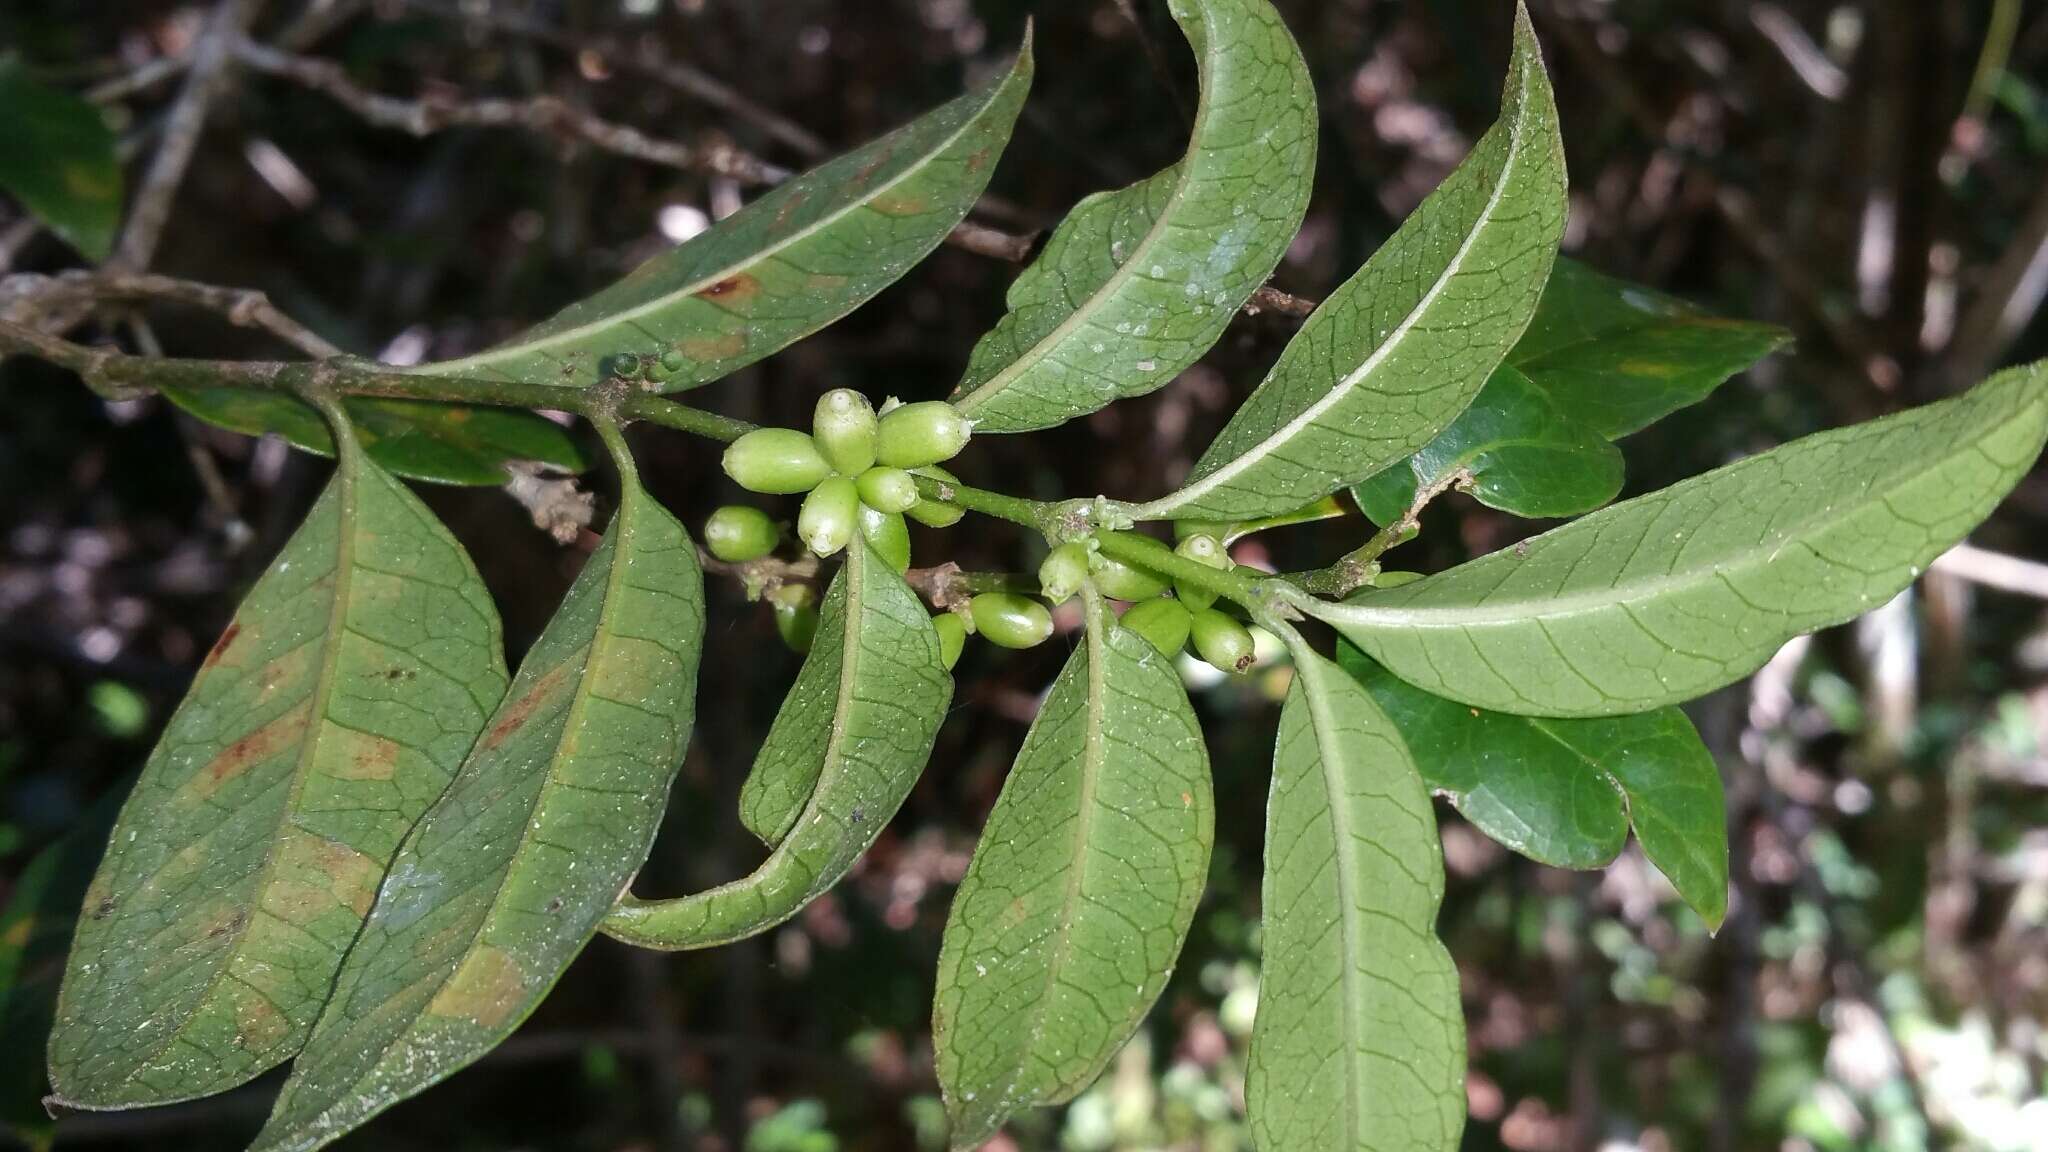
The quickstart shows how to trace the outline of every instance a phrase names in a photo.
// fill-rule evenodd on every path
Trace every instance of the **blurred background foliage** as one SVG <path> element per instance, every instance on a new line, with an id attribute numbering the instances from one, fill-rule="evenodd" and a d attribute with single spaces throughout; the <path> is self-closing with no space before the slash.
<path id="1" fill-rule="evenodd" d="M 1440 806 L 1451 885 L 1441 924 L 1461 969 L 1472 1051 L 1471 1150 L 2048 1150 L 2048 568 L 2048 484 L 2037 474 L 1974 539 L 1982 548 L 1859 624 L 1793 645 L 1759 675 L 1692 708 L 1728 782 L 1735 887 L 1729 924 L 1713 939 L 1633 849 L 1601 874 L 1549 871 L 1507 854 Z M 443 112 L 485 98 L 546 99 L 711 155 L 744 154 L 787 169 L 864 140 L 951 96 L 1037 25 L 1040 79 L 978 220 L 1020 236 L 1048 227 L 1081 195 L 1136 180 L 1179 155 L 1195 84 L 1191 67 L 1158 0 L 221 0 L 0 0 L 0 113 L 25 107 L 21 79 L 90 97 L 130 184 L 184 133 L 181 75 L 211 19 L 240 18 L 273 67 L 226 65 L 160 236 L 127 266 L 256 290 L 343 350 L 403 364 L 468 352 L 512 333 L 734 210 L 751 189 L 712 169 L 618 156 L 550 123 L 457 128 Z M 1531 0 L 1558 91 L 1573 182 L 1569 253 L 1599 269 L 1798 333 L 1798 344 L 1625 445 L 1635 493 L 1807 432 L 1934 399 L 2048 346 L 2048 9 L 2026 0 Z M 1065 642 L 1021 654 L 970 646 L 956 708 L 925 779 L 855 877 L 776 934 L 715 952 L 654 957 L 599 939 L 520 1035 L 477 1067 L 372 1125 L 343 1148 L 850 1152 L 943 1146 L 926 1023 L 940 925 L 982 819 Z M 190 1106 L 49 1120 L 36 1107 L 43 1035 L 12 1013 L 55 962 L 32 944 L 76 908 L 43 878 L 90 843 L 232 606 L 309 505 L 328 465 L 282 446 L 202 427 L 158 399 L 105 402 L 45 365 L 13 361 L 0 377 L 0 889 L 38 915 L 0 924 L 28 953 L 0 1027 L 0 1146 L 233 1148 L 259 1124 L 278 1077 Z M 1001 1148 L 1246 1150 L 1241 1071 L 1257 995 L 1260 824 L 1281 668 L 1222 684 L 1190 668 L 1219 778 L 1213 878 L 1179 971 L 1148 1027 L 1073 1106 L 1017 1122 Z M 1492 117 L 1509 21 L 1507 0 L 1277 0 L 1315 70 L 1324 122 L 1315 201 L 1276 283 L 1318 297 L 1351 272 L 1453 165 Z M 949 392 L 976 337 L 998 317 L 1013 265 L 950 246 L 844 322 L 693 397 L 748 420 L 800 425 L 828 386 L 921 400 Z M 1214 353 L 1167 388 L 1044 434 L 978 440 L 958 464 L 963 479 L 1038 497 L 1166 492 L 1269 365 L 1295 324 L 1273 313 L 1241 319 Z M 739 876 L 759 855 L 734 818 L 737 784 L 795 666 L 764 608 L 716 581 L 700 726 L 642 890 L 667 893 Z M 534 638 L 589 545 L 559 547 L 496 489 L 427 488 L 425 496 L 470 548 L 501 606 L 515 657 Z M 0 199 L 0 272 L 54 275 L 110 243 L 104 178 Z M 207 312 L 157 305 L 99 312 L 80 335 L 183 356 L 275 357 L 289 350 Z M 708 445 L 651 429 L 635 436 L 654 492 L 692 524 L 735 495 Z M 1392 562 L 1432 570 L 1540 529 L 1451 496 Z M 1032 542 L 994 521 L 917 537 L 919 562 L 1017 570 L 1037 563 Z M 1364 537 L 1358 518 L 1275 531 L 1241 545 L 1239 559 L 1293 569 L 1325 564 Z M 411 104 L 418 133 L 367 119 L 315 75 Z M 24 145 L 0 130 L 0 181 Z"/>

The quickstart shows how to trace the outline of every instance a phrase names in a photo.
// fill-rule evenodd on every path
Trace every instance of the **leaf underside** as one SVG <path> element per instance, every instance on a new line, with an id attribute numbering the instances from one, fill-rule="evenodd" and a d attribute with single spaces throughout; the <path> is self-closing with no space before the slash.
<path id="1" fill-rule="evenodd" d="M 1172 663 L 1143 638 L 1119 628 L 1092 593 L 1086 639 L 1056 679 L 1007 779 L 950 911 L 939 963 L 932 1032 L 955 1148 L 977 1147 L 1017 1111 L 1070 1099 L 1088 1086 L 1140 1023 L 1170 975 L 1205 881 L 1213 824 L 1212 787 L 1201 732 Z"/>
<path id="2" fill-rule="evenodd" d="M 1529 715 L 1588 716 L 1642 712 L 1697 696 L 1749 674 L 1790 637 L 1846 620 L 1883 604 L 1990 512 L 2038 457 L 2048 426 L 2048 364 L 2002 372 L 1967 394 L 1873 422 L 1811 436 L 1640 498 L 1617 504 L 1506 550 L 1400 587 L 1373 591 L 1344 604 L 1309 607 L 1391 672 L 1430 692 L 1482 708 Z"/>
<path id="3" fill-rule="evenodd" d="M 71 1107 L 112 1108 L 188 1099 L 233 1087 L 292 1056 L 303 1042 L 402 838 L 443 789 L 507 687 L 497 615 L 468 556 L 415 496 L 350 446 L 311 514 L 249 594 L 210 654 L 139 777 L 85 901 L 49 1046 L 56 1097 Z"/>
<path id="4" fill-rule="evenodd" d="M 937 634 L 922 603 L 891 567 L 856 535 L 846 562 L 827 593 L 809 656 L 771 728 L 747 785 L 772 779 L 774 799 L 756 801 L 754 831 L 775 848 L 766 861 L 747 877 L 702 893 L 668 901 L 625 900 L 602 924 L 604 932 L 630 944 L 667 949 L 702 948 L 742 939 L 784 922 L 842 879 L 900 807 L 923 770 L 951 698 L 952 682 L 942 662 Z M 787 800 L 787 817 L 776 811 Z"/>
<path id="5" fill-rule="evenodd" d="M 691 540 L 622 465 L 623 497 L 615 521 L 527 658 L 505 699 L 445 793 L 406 839 L 255 1149 L 316 1149 L 474 1061 L 503 1039 L 529 1014 L 584 945 L 648 850 L 693 720 L 694 687 L 703 629 L 702 584 Z"/>
<path id="6" fill-rule="evenodd" d="M 983 86 L 895 131 L 779 186 L 685 244 L 651 259 L 623 279 L 498 347 L 463 359 L 424 365 L 419 371 L 445 376 L 582 387 L 600 379 L 614 354 L 679 355 L 683 365 L 658 386 L 669 393 L 710 383 L 836 321 L 904 275 L 945 238 L 981 194 L 1007 141 L 1029 87 L 1033 66 L 1029 36 L 1012 67 Z"/>
<path id="7" fill-rule="evenodd" d="M 1188 151 L 1178 163 L 1135 185 L 1083 199 L 1069 214 L 1008 293 L 1009 312 L 976 346 L 952 402 L 984 432 L 1018 432 L 1053 426 L 1124 397 L 1146 394 L 1164 385 L 1214 345 L 1235 313 L 1274 269 L 1301 223 L 1312 183 L 1316 135 L 1313 83 L 1289 31 L 1267 0 L 1183 0 L 1171 10 L 1196 55 L 1203 89 Z"/>

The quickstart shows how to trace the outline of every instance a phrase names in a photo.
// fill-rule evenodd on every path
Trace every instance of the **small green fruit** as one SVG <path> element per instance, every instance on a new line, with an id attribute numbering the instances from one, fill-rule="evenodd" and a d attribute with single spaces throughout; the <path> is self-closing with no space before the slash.
<path id="1" fill-rule="evenodd" d="M 811 436 L 789 428 L 761 428 L 743 435 L 727 448 L 722 461 L 725 472 L 744 489 L 767 494 L 791 494 L 810 491 L 832 472 Z"/>
<path id="2" fill-rule="evenodd" d="M 1192 620 L 1191 614 L 1182 603 L 1174 599 L 1158 598 L 1135 605 L 1124 613 L 1118 622 L 1122 627 L 1143 637 L 1161 652 L 1169 656 L 1177 655 L 1188 641 Z"/>
<path id="3" fill-rule="evenodd" d="M 856 528 L 859 506 L 857 490 L 852 480 L 841 476 L 831 476 L 818 483 L 802 503 L 797 524 L 797 533 L 802 542 L 819 556 L 831 556 L 846 546 Z"/>
<path id="4" fill-rule="evenodd" d="M 1049 611 L 1044 605 L 1028 597 L 1012 593 L 990 592 L 975 596 L 970 602 L 970 612 L 978 633 L 993 643 L 1006 648 L 1027 649 L 1042 643 L 1051 636 L 1053 626 Z"/>
<path id="5" fill-rule="evenodd" d="M 818 399 L 814 414 L 813 437 L 826 461 L 840 474 L 851 477 L 860 475 L 874 464 L 877 450 L 878 418 L 868 400 L 855 390 L 841 388 L 827 392 Z"/>
<path id="6" fill-rule="evenodd" d="M 1232 565 L 1228 553 L 1217 537 L 1206 534 L 1194 534 L 1182 539 L 1175 549 L 1177 554 L 1214 569 L 1226 570 Z M 1210 607 L 1216 599 L 1216 593 L 1177 578 L 1175 582 L 1176 595 L 1192 611 Z"/>
<path id="7" fill-rule="evenodd" d="M 902 514 L 883 512 L 863 504 L 858 507 L 858 517 L 863 538 L 879 557 L 900 575 L 910 566 L 911 544 L 906 522 Z"/>
<path id="8" fill-rule="evenodd" d="M 706 548 L 718 559 L 730 563 L 745 563 L 765 556 L 773 551 L 779 541 L 779 531 L 767 514 L 754 507 L 741 505 L 728 505 L 719 508 L 706 520 L 703 531 Z"/>
<path id="9" fill-rule="evenodd" d="M 1095 584 L 1103 594 L 1113 599 L 1134 602 L 1148 600 L 1161 594 L 1166 588 L 1166 582 L 1150 573 L 1098 554 L 1091 561 Z"/>
<path id="10" fill-rule="evenodd" d="M 786 584 L 772 590 L 767 597 L 773 612 L 778 634 L 791 650 L 801 654 L 808 652 L 818 627 L 819 617 L 815 593 L 810 586 L 802 584 Z"/>
<path id="11" fill-rule="evenodd" d="M 947 610 L 933 617 L 933 624 L 939 639 L 942 662 L 948 670 L 954 668 L 964 648 L 967 632 L 966 623 L 959 614 Z"/>
<path id="12" fill-rule="evenodd" d="M 921 499 L 918 503 L 906 511 L 907 515 L 925 525 L 936 528 L 947 528 L 958 522 L 965 515 L 964 510 L 956 505 L 936 500 Z M 959 484 L 957 476 L 934 465 L 914 470 L 918 473 L 950 484 Z"/>
<path id="13" fill-rule="evenodd" d="M 1041 595 L 1053 604 L 1063 603 L 1077 593 L 1089 574 L 1089 551 L 1085 544 L 1070 541 L 1053 549 L 1042 563 L 1038 575 Z"/>
<path id="14" fill-rule="evenodd" d="M 889 467 L 872 467 L 860 473 L 856 481 L 862 503 L 884 513 L 904 513 L 918 504 L 919 495 L 915 479 L 908 471 Z"/>
<path id="15" fill-rule="evenodd" d="M 928 401 L 903 405 L 880 417 L 877 458 L 885 465 L 908 469 L 941 463 L 957 455 L 970 439 L 972 425 L 949 404 L 942 401 Z"/>
<path id="16" fill-rule="evenodd" d="M 1213 608 L 1206 608 L 1192 613 L 1191 636 L 1196 652 L 1207 662 L 1227 674 L 1239 674 L 1249 669 L 1255 661 L 1255 642 L 1250 632 L 1236 620 Z"/>

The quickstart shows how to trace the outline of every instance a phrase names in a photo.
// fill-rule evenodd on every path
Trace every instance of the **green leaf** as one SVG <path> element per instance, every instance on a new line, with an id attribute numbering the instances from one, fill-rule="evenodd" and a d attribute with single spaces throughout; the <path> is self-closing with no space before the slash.
<path id="1" fill-rule="evenodd" d="M 1213 797 L 1201 732 L 1172 663 L 1142 638 L 1117 626 L 1098 596 L 1089 592 L 1085 643 L 1076 649 L 1050 690 L 991 814 L 949 914 L 939 965 L 933 1023 L 937 1068 L 951 1120 L 953 1148 L 978 1147 L 1018 1110 L 1069 1100 L 1088 1086 L 1141 1022 L 1170 974 L 1204 884 L 1213 827 Z"/>
<path id="2" fill-rule="evenodd" d="M 1720 318 L 1653 290 L 1605 276 L 1575 262 L 1559 260 L 1532 321 L 1508 358 L 1568 415 L 1589 424 L 1611 440 L 1640 429 L 1678 409 L 1701 401 L 1724 381 L 1790 341 L 1792 334 L 1776 326 Z"/>
<path id="3" fill-rule="evenodd" d="M 844 316 L 905 274 L 951 233 L 984 189 L 1024 102 L 1034 68 L 1029 34 L 1012 68 L 981 87 L 852 152 L 788 181 L 674 250 L 654 257 L 617 283 L 571 306 L 504 345 L 469 357 L 420 367 L 434 375 L 583 387 L 601 378 L 613 354 L 668 355 L 679 365 L 655 388 L 668 392 L 700 387 L 773 353 Z"/>
<path id="4" fill-rule="evenodd" d="M 922 601 L 856 533 L 844 565 L 827 593 L 811 651 L 776 719 L 742 795 L 743 810 L 755 815 L 748 827 L 776 848 L 762 865 L 743 879 L 686 898 L 658 901 L 623 900 L 601 926 L 607 934 L 632 944 L 667 949 L 703 948 L 751 936 L 788 919 L 841 880 L 899 808 L 924 768 L 951 698 L 952 682 L 940 657 L 939 639 Z"/>
<path id="5" fill-rule="evenodd" d="M 1262 976 L 1246 1081 L 1247 1109 L 1255 1143 L 1262 1152 L 1448 1152 L 1457 1148 L 1465 1114 L 1465 1042 L 1456 968 L 1433 930 L 1444 887 L 1441 847 L 1429 796 L 1406 747 L 1371 695 L 1294 637 L 1296 673 L 1282 711 L 1267 812 Z"/>
<path id="6" fill-rule="evenodd" d="M 1873 422 L 1811 436 L 1643 497 L 1617 504 L 1506 550 L 1409 584 L 1371 592 L 1343 604 L 1311 603 L 1307 607 L 1400 677 L 1428 691 L 1482 708 L 1533 715 L 1588 716 L 1642 712 L 1699 695 L 1749 674 L 1794 635 L 1844 621 L 1883 604 L 1987 516 L 2038 456 L 2048 427 L 2048 362 L 1999 374 L 1965 395 Z"/>
<path id="7" fill-rule="evenodd" d="M 1525 8 L 1518 5 L 1513 52 L 1499 119 L 1455 170 L 1363 268 L 1312 314 L 1268 376 L 1204 453 L 1182 489 L 1139 509 L 1148 518 L 1241 519 L 1278 513 L 1371 476 L 1425 446 L 1465 408 L 1529 324 L 1564 228 L 1566 209 L 1565 165 L 1552 92 Z"/>
<path id="8" fill-rule="evenodd" d="M 35 82 L 17 57 L 0 57 L 0 188 L 14 196 L 32 214 L 91 261 L 102 261 L 109 255 L 121 216 L 123 181 L 116 138 L 99 109 L 76 95 Z"/>
<path id="9" fill-rule="evenodd" d="M 1646 855 L 1672 881 L 1679 894 L 1716 930 L 1725 915 L 1728 874 L 1724 797 L 1718 767 L 1685 714 L 1674 706 L 1634 715 L 1585 719 L 1539 718 L 1483 711 L 1425 693 L 1387 672 L 1346 642 L 1338 643 L 1338 664 L 1367 690 L 1401 736 L 1428 787 L 1447 797 L 1468 820 L 1502 845 L 1547 865 L 1583 869 L 1604 866 L 1620 852 L 1632 818 Z"/>
<path id="10" fill-rule="evenodd" d="M 523 664 L 508 694 L 450 785 L 407 838 L 255 1148 L 308 1150 L 324 1145 L 484 1055 L 530 1014 L 586 942 L 647 853 L 690 731 L 703 629 L 702 584 L 692 543 L 682 527 L 641 488 L 622 443 L 615 442 L 623 492 L 614 523 Z"/>
<path id="11" fill-rule="evenodd" d="M 1625 470 L 1621 452 L 1596 429 L 1568 416 L 1514 367 L 1500 366 L 1469 407 L 1419 453 L 1353 488 L 1361 509 L 1378 524 L 1390 524 L 1407 512 L 1417 492 L 1440 483 L 1462 470 L 1471 479 L 1463 488 L 1482 504 L 1519 516 L 1537 518 L 1576 516 L 1607 504 L 1621 491 Z"/>
<path id="12" fill-rule="evenodd" d="M 1301 223 L 1311 188 L 1317 137 L 1312 79 L 1283 21 L 1265 0 L 1177 0 L 1170 8 L 1198 60 L 1202 92 L 1188 151 L 1178 163 L 1131 187 L 1090 196 L 1077 204 L 1008 293 L 1009 314 L 978 343 L 952 402 L 984 432 L 1018 432 L 1047 427 L 1163 386 L 1216 342 L 1238 309 L 1274 269 Z"/>
<path id="13" fill-rule="evenodd" d="M 403 836 L 441 792 L 506 689 L 497 612 L 467 555 L 415 496 L 363 456 L 350 437 L 331 483 L 213 647 L 128 798 L 88 896 L 68 964 L 49 1055 L 55 1095 L 68 1107 L 115 1108 L 187 1099 L 231 1088 L 294 1055 L 305 1038 Z"/>
<path id="14" fill-rule="evenodd" d="M 349 397 L 343 402 L 362 447 L 372 461 L 394 473 L 414 479 L 451 484 L 491 486 L 507 482 L 507 463 L 531 460 L 571 472 L 585 471 L 590 464 L 568 430 L 534 413 L 504 408 L 467 406 L 385 398 Z M 301 449 L 325 456 L 333 456 L 333 436 L 315 408 L 288 394 L 231 388 L 163 389 L 163 393 L 183 410 L 204 421 L 246 435 L 278 434 Z"/>
<path id="15" fill-rule="evenodd" d="M 1334 495 L 1323 497 L 1306 505 L 1275 515 L 1242 521 L 1212 522 L 1185 520 L 1175 522 L 1176 536 L 1182 538 L 1195 534 L 1209 534 L 1227 546 L 1252 535 L 1272 529 L 1339 518 L 1348 515 L 1348 511 Z"/>

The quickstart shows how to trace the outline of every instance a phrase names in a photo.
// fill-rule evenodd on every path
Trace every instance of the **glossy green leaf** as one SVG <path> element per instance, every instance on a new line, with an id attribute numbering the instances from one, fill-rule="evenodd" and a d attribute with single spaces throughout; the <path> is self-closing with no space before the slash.
<path id="1" fill-rule="evenodd" d="M 1085 637 L 1054 683 L 983 830 L 974 858 L 951 907 L 940 956 L 933 1024 L 938 1076 L 944 1091 L 955 1148 L 976 1148 L 1017 1111 L 1068 1100 L 1088 1086 L 1137 1027 L 1169 977 L 1203 887 L 1213 828 L 1213 797 L 1202 735 L 1172 662 L 1142 638 L 1118 626 L 1100 599 L 1090 592 Z"/>
<path id="2" fill-rule="evenodd" d="M 1532 321 L 1507 359 L 1546 392 L 1562 411 L 1613 439 L 1631 433 L 1678 409 L 1698 402 L 1729 378 L 1790 341 L 1791 333 L 1771 325 L 1720 318 L 1653 290 L 1605 276 L 1570 260 L 1558 261 Z"/>
<path id="3" fill-rule="evenodd" d="M 575 473 L 588 469 L 588 461 L 568 430 L 533 412 L 505 408 L 477 407 L 385 398 L 349 397 L 344 403 L 362 447 L 372 461 L 398 475 L 439 483 L 492 486 L 507 482 L 506 464 L 516 461 L 534 461 Z M 164 394 L 186 412 L 209 423 L 247 435 L 278 434 L 299 448 L 324 456 L 333 456 L 333 438 L 317 410 L 291 395 L 243 389 L 164 389 Z"/>
<path id="4" fill-rule="evenodd" d="M 1581 719 L 1531 717 L 1479 710 L 1423 692 L 1387 672 L 1346 642 L 1338 643 L 1338 664 L 1368 691 L 1404 741 L 1428 787 L 1447 797 L 1472 824 L 1506 847 L 1548 865 L 1581 869 L 1605 866 L 1619 853 L 1632 820 L 1647 857 L 1669 878 L 1680 895 L 1716 930 L 1725 915 L 1728 871 L 1724 796 L 1718 767 L 1685 714 L 1674 706 L 1634 715 Z"/>
<path id="5" fill-rule="evenodd" d="M 1237 520 L 1279 513 L 1373 475 L 1424 447 L 1466 407 L 1530 322 L 1563 231 L 1566 212 L 1565 165 L 1552 92 L 1526 10 L 1518 6 L 1513 50 L 1499 121 L 1366 265 L 1313 313 L 1267 377 L 1203 454 L 1182 489 L 1141 508 L 1144 516 Z"/>
<path id="6" fill-rule="evenodd" d="M 1405 515 L 1417 493 L 1463 470 L 1471 479 L 1463 487 L 1481 503 L 1519 516 L 1537 518 L 1576 516 L 1605 505 L 1619 493 L 1626 473 L 1621 453 L 1600 431 L 1570 417 L 1516 369 L 1506 364 L 1496 370 L 1469 407 L 1428 445 L 1407 460 L 1354 487 L 1353 494 L 1368 517 L 1385 526 Z"/>
<path id="7" fill-rule="evenodd" d="M 87 898 L 69 961 L 49 1056 L 55 1095 L 69 1107 L 112 1108 L 190 1099 L 240 1084 L 298 1052 L 402 838 L 447 784 L 507 687 L 497 615 L 468 556 L 415 496 L 346 441 L 335 477 L 217 641 L 131 792 Z"/>
<path id="8" fill-rule="evenodd" d="M 631 944 L 666 949 L 703 948 L 751 936 L 787 920 L 842 879 L 899 808 L 924 768 L 951 697 L 952 681 L 942 662 L 937 633 L 921 600 L 883 558 L 856 536 L 825 600 L 810 654 L 775 720 L 742 794 L 743 810 L 751 814 L 750 829 L 776 847 L 764 863 L 743 879 L 685 898 L 656 901 L 624 900 L 602 923 L 605 933 Z"/>
<path id="9" fill-rule="evenodd" d="M 1227 546 L 1252 535 L 1272 529 L 1339 518 L 1349 514 L 1347 508 L 1332 494 L 1279 514 L 1249 520 L 1216 522 L 1189 520 L 1175 521 L 1175 536 L 1182 538 L 1196 534 L 1212 535 Z"/>
<path id="10" fill-rule="evenodd" d="M 1037 259 L 1011 286 L 1005 318 L 979 342 L 952 400 L 983 432 L 1017 432 L 1053 426 L 1122 398 L 1145 394 L 1164 385 L 1212 346 L 1242 304 L 1272 272 L 1300 225 L 1311 188 L 1317 136 L 1312 79 L 1287 28 L 1266 0 L 1174 0 L 1171 11 L 1193 49 L 1200 69 L 1201 97 L 1188 150 L 1177 164 L 1135 185 L 1083 199 L 1056 230 Z"/>
<path id="11" fill-rule="evenodd" d="M 1366 692 L 1343 671 L 1296 640 L 1295 673 L 1282 711 L 1267 812 L 1262 976 L 1246 1079 L 1247 1108 L 1255 1144 L 1265 1152 L 1453 1152 L 1465 1118 L 1465 1043 L 1456 969 L 1434 930 L 1445 881 L 1435 818 L 1422 778 L 1395 728 Z"/>
<path id="12" fill-rule="evenodd" d="M 0 188 L 20 201 L 28 211 L 87 258 L 97 263 L 108 257 L 120 221 L 123 191 L 123 175 L 117 152 L 117 140 L 100 109 L 72 93 L 42 85 L 31 78 L 18 57 L 0 57 Z"/>
<path id="13" fill-rule="evenodd" d="M 2038 457 L 2048 425 L 2048 362 L 2002 373 L 1964 395 L 1877 421 L 1811 436 L 1646 496 L 1617 504 L 1506 550 L 1398 588 L 1376 590 L 1344 604 L 1307 606 L 1397 675 L 1428 691 L 1484 708 L 1523 714 L 1584 717 L 1639 712 L 1686 700 L 1747 675 L 1794 635 L 1849 619 L 1883 604 L 1984 518 Z"/>
<path id="14" fill-rule="evenodd" d="M 621 448 L 622 498 L 613 524 L 519 670 L 510 690 L 448 788 L 408 836 L 336 981 L 330 998 L 254 1147 L 266 1151 L 315 1149 L 466 1066 L 503 1040 L 533 1010 L 586 942 L 647 853 L 692 725 L 694 688 L 703 632 L 702 584 L 693 544 L 681 526 L 642 490 Z"/>
<path id="15" fill-rule="evenodd" d="M 1011 70 L 902 128 L 786 182 L 672 251 L 656 256 L 623 279 L 495 349 L 419 369 L 436 375 L 583 387 L 601 378 L 615 353 L 668 358 L 675 366 L 655 388 L 668 393 L 704 385 L 753 363 L 841 318 L 905 274 L 943 241 L 984 190 L 1028 91 L 1034 63 L 1028 36 Z"/>

